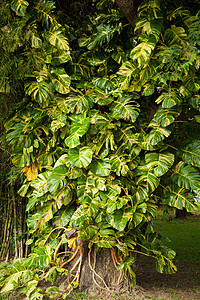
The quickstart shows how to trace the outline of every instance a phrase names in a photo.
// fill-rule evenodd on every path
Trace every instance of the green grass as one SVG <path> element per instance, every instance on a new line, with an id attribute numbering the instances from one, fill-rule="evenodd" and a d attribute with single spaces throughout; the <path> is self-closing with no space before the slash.
<path id="1" fill-rule="evenodd" d="M 169 247 L 176 251 L 178 261 L 184 264 L 200 264 L 200 257 L 199 253 L 200 243 L 200 219 L 197 215 L 189 216 L 185 219 L 178 219 L 172 218 L 172 213 L 170 214 L 161 214 L 153 221 L 156 231 L 160 232 L 163 236 L 167 237 L 172 241 L 168 243 Z"/>

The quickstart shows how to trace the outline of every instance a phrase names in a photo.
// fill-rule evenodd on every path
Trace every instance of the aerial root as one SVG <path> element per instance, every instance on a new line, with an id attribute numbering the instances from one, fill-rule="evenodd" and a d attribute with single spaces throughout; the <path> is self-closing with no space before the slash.
<path id="1" fill-rule="evenodd" d="M 118 266 L 117 265 L 121 264 L 119 263 L 115 254 L 115 251 L 113 247 L 111 250 L 111 254 L 114 265 L 117 270 L 118 270 Z"/>
<path id="2" fill-rule="evenodd" d="M 77 261 L 73 266 L 69 272 L 71 274 L 75 269 L 80 262 L 81 261 L 81 257 L 79 257 L 79 259 Z"/>
<path id="3" fill-rule="evenodd" d="M 120 285 L 120 284 L 123 280 L 124 274 L 124 270 L 123 268 L 120 272 L 118 279 L 118 285 Z"/>
<path id="4" fill-rule="evenodd" d="M 118 270 L 118 265 L 120 265 L 120 262 L 118 262 L 115 252 L 114 248 L 111 249 L 111 254 L 114 265 L 117 270 Z M 124 275 L 124 270 L 123 268 L 120 272 L 118 279 L 118 285 L 122 282 Z M 120 257 L 120 261 L 123 262 L 122 257 Z"/>
<path id="5" fill-rule="evenodd" d="M 76 250 L 72 256 L 59 267 L 62 268 L 67 264 L 74 259 L 81 248 L 80 249 L 80 245 L 78 245 Z"/>
<path id="6" fill-rule="evenodd" d="M 75 282 L 77 283 L 76 287 L 74 284 L 73 289 L 78 287 L 78 285 L 80 277 L 81 270 L 83 257 L 83 252 L 82 248 L 79 244 L 73 256 L 67 261 L 63 264 L 62 265 L 62 266 L 66 264 L 74 259 L 78 252 L 80 252 L 80 256 L 69 272 L 70 275 L 75 277 L 73 279 L 70 283 L 69 281 L 69 283 L 66 290 L 63 293 L 63 294 L 67 292 L 68 291 L 67 295 L 69 295 L 70 294 L 72 290 L 69 290 L 69 287 Z M 77 265 L 78 267 L 76 274 L 74 275 L 71 273 L 76 269 Z"/>
<path id="7" fill-rule="evenodd" d="M 61 239 L 54 253 L 53 264 L 54 265 L 55 265 L 56 259 L 56 258 L 58 251 L 62 244 L 62 239 Z"/>
<path id="8" fill-rule="evenodd" d="M 92 268 L 91 262 L 91 258 L 90 254 L 91 256 L 92 247 L 91 247 L 88 253 L 88 263 L 90 268 L 92 272 L 92 277 L 95 284 L 101 289 L 106 290 L 110 292 L 111 291 L 107 285 L 102 277 L 97 273 L 96 273 L 95 269 L 96 263 L 96 253 L 94 250 L 94 264 Z M 100 286 L 97 282 L 95 278 L 95 275 L 102 281 L 105 287 Z"/>

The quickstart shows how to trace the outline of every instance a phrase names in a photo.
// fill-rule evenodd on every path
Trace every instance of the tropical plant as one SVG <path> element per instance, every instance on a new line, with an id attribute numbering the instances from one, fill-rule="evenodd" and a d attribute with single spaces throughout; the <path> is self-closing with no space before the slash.
<path id="1" fill-rule="evenodd" d="M 44 268 L 51 262 L 61 269 L 81 254 L 71 270 L 76 272 L 72 281 L 72 285 L 79 281 L 81 266 L 84 258 L 83 249 L 87 243 L 89 258 L 92 247 L 111 249 L 113 261 L 117 267 L 119 257 L 121 261 L 119 265 L 120 277 L 128 273 L 135 284 L 135 274 L 132 268 L 135 260 L 129 253 L 142 253 L 153 257 L 157 260 L 156 267 L 159 272 L 173 273 L 177 270 L 172 261 L 176 253 L 163 245 L 163 238 L 155 232 L 151 222 L 159 206 L 163 204 L 189 211 L 194 209 L 194 197 L 191 191 L 200 187 L 200 158 L 199 119 L 200 102 L 199 89 L 200 85 L 199 68 L 200 56 L 199 52 L 200 38 L 199 3 L 188 6 L 183 1 L 182 5 L 168 1 L 142 1 L 138 9 L 136 25 L 135 29 L 128 23 L 114 1 L 108 0 L 78 2 L 66 1 L 63 5 L 58 1 L 33 1 L 15 0 L 10 4 L 4 4 L 0 11 L 5 15 L 1 22 L 1 31 L 2 57 L 9 64 L 1 67 L 1 92 L 8 95 L 15 85 L 19 85 L 19 104 L 5 125 L 7 132 L 7 139 L 12 149 L 13 164 L 20 169 L 24 177 L 24 183 L 19 191 L 20 196 L 29 198 L 26 209 L 28 216 L 27 221 L 33 252 L 30 256 L 39 255 L 39 249 L 50 249 L 52 256 Z M 2 292 L 11 290 L 25 284 L 37 286 L 34 280 L 37 272 L 25 268 L 25 264 L 20 261 L 20 272 L 27 270 L 29 276 L 13 275 L 12 270 L 2 278 Z M 64 257 L 60 260 L 59 250 L 64 244 L 73 252 L 71 258 Z M 89 266 L 93 274 L 99 278 L 91 264 L 89 259 Z M 19 283 L 13 285 L 13 276 L 18 276 Z M 101 281 L 107 287 L 105 282 L 101 277 Z"/>

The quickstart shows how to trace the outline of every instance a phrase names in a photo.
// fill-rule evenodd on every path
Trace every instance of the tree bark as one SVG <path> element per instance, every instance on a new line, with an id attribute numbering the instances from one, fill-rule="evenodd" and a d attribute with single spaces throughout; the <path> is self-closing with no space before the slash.
<path id="1" fill-rule="evenodd" d="M 97 252 L 94 248 L 88 250 L 87 243 L 83 245 L 82 252 L 81 266 L 79 269 L 80 263 L 79 265 L 80 257 L 78 253 L 76 258 L 71 261 L 66 267 L 69 271 L 69 275 L 67 279 L 63 277 L 63 280 L 59 282 L 59 288 L 61 292 L 65 291 L 68 285 L 78 273 L 78 278 L 76 276 L 76 280 L 78 279 L 79 283 L 78 287 L 76 288 L 74 292 L 83 292 L 92 295 L 107 295 L 105 296 L 111 295 L 115 293 L 124 293 L 134 291 L 131 285 L 131 281 L 128 274 L 124 279 L 124 269 L 120 272 L 116 269 L 121 262 L 114 249 L 100 248 Z M 69 270 L 73 270 L 72 272 Z"/>
<path id="2" fill-rule="evenodd" d="M 132 26 L 134 28 L 135 28 L 137 15 L 137 11 L 138 7 L 143 1 L 141 0 L 116 0 L 116 2 L 122 12 Z"/>

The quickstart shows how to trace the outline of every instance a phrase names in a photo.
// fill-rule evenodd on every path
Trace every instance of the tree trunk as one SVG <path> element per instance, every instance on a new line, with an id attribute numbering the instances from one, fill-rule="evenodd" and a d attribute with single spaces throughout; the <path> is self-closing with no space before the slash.
<path id="1" fill-rule="evenodd" d="M 137 15 L 137 11 L 138 7 L 143 1 L 141 0 L 116 0 L 116 2 L 122 12 L 132 26 L 134 28 L 135 28 Z"/>
<path id="2" fill-rule="evenodd" d="M 114 251 L 114 249 L 101 248 L 97 251 L 93 249 L 88 249 L 87 244 L 82 247 L 82 251 L 81 268 L 80 265 L 80 259 L 81 255 L 77 254 L 76 258 L 70 264 L 66 266 L 69 271 L 69 276 L 61 281 L 59 287 L 60 291 L 64 292 L 67 288 L 70 282 L 72 282 L 75 277 L 76 279 L 74 280 L 79 282 L 78 286 L 75 290 L 75 292 L 83 292 L 92 295 L 110 295 L 114 293 L 118 293 L 129 292 L 132 290 L 131 283 L 129 276 L 124 277 L 124 269 L 120 273 L 117 268 L 121 261 Z"/>

